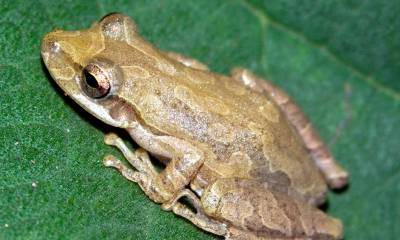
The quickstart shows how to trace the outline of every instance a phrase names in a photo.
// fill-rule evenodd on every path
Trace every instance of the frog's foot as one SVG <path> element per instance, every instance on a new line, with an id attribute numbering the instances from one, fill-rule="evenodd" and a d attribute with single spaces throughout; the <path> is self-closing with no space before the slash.
<path id="1" fill-rule="evenodd" d="M 156 175 L 149 174 L 133 170 L 124 165 L 119 159 L 112 155 L 106 155 L 103 161 L 103 164 L 108 167 L 112 167 L 116 169 L 127 179 L 133 182 L 138 183 L 140 187 L 145 193 L 149 197 L 156 202 L 160 203 L 165 201 L 163 200 L 169 197 L 168 193 L 164 189 L 160 189 L 155 183 Z"/>
<path id="2" fill-rule="evenodd" d="M 232 77 L 236 80 L 243 83 L 247 87 L 257 92 L 267 94 L 278 105 L 302 138 L 316 165 L 324 175 L 326 181 L 331 188 L 340 188 L 347 184 L 348 178 L 348 173 L 337 163 L 326 145 L 319 136 L 312 126 L 310 122 L 296 103 L 281 89 L 277 87 L 272 83 L 257 76 L 248 70 L 241 68 L 234 68 L 232 71 Z"/>
<path id="3" fill-rule="evenodd" d="M 162 209 L 168 211 L 172 210 L 174 213 L 187 219 L 200 228 L 206 231 L 219 235 L 223 236 L 227 234 L 227 228 L 226 224 L 216 221 L 208 217 L 204 212 L 202 208 L 202 204 L 198 198 L 193 192 L 188 189 L 184 189 L 179 192 L 169 201 L 161 205 Z M 188 207 L 184 204 L 177 201 L 183 197 L 185 197 L 188 199 L 195 209 L 195 213 Z"/>
<path id="4" fill-rule="evenodd" d="M 103 164 L 108 167 L 112 167 L 117 169 L 124 177 L 133 182 L 140 182 L 145 176 L 145 174 L 133 170 L 125 166 L 122 162 L 112 155 L 106 155 L 103 160 Z"/>
<path id="5" fill-rule="evenodd" d="M 164 202 L 164 199 L 169 199 L 170 193 L 157 183 L 157 177 L 159 174 L 156 170 L 152 164 L 148 155 L 146 151 L 140 148 L 133 152 L 129 149 L 120 137 L 113 133 L 108 133 L 104 139 L 106 144 L 114 146 L 120 150 L 128 161 L 137 171 L 132 170 L 127 167 L 119 160 L 115 157 L 111 155 L 107 155 L 103 161 L 104 165 L 109 167 L 113 167 L 120 171 L 123 176 L 129 180 L 138 183 L 141 188 L 150 198 L 156 202 Z"/>
<path id="6" fill-rule="evenodd" d="M 122 139 L 115 134 L 114 133 L 110 133 L 105 135 L 104 140 L 107 145 L 109 145 L 114 146 L 120 150 L 131 165 L 140 172 L 146 173 L 149 175 L 154 175 L 157 173 L 154 167 L 151 162 L 149 157 L 146 151 L 140 148 L 138 149 L 134 152 L 126 146 Z"/>

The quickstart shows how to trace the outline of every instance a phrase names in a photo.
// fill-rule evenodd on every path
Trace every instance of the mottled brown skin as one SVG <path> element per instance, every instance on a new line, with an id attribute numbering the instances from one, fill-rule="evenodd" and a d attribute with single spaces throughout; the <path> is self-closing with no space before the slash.
<path id="1" fill-rule="evenodd" d="M 117 13 L 106 17 L 86 30 L 72 32 L 57 30 L 46 35 L 42 45 L 42 57 L 51 75 L 62 89 L 86 110 L 107 124 L 126 129 L 132 137 L 142 148 L 132 153 L 117 136 L 112 134 L 106 136 L 106 143 L 118 147 L 136 170 L 129 169 L 113 156 L 106 156 L 104 164 L 117 168 L 126 178 L 137 183 L 152 200 L 162 203 L 162 207 L 186 218 L 203 229 L 233 239 L 311 239 L 340 239 L 342 232 L 341 222 L 326 215 L 312 206 L 324 202 L 327 182 L 332 186 L 339 187 L 346 183 L 347 173 L 336 164 L 323 143 L 315 133 L 300 110 L 283 91 L 243 69 L 234 70 L 231 78 L 210 72 L 204 64 L 175 53 L 160 51 L 141 38 L 137 33 L 135 24 L 128 18 Z M 162 172 L 156 171 L 150 162 L 147 151 L 167 164 Z M 196 214 L 177 201 L 184 196 L 189 197 L 197 210 Z M 315 155 L 316 149 L 325 154 L 322 158 Z"/>
<path id="2" fill-rule="evenodd" d="M 243 235 L 245 240 L 254 234 L 256 238 L 267 239 L 271 238 L 286 239 L 294 237 L 300 239 L 306 239 L 310 236 L 313 239 L 331 239 L 336 234 L 341 231 L 341 223 L 336 219 L 329 217 L 322 212 L 305 203 L 294 198 L 288 198 L 287 195 L 276 191 L 259 191 L 258 183 L 251 180 L 243 180 L 235 178 L 228 179 L 221 179 L 209 187 L 202 197 L 202 203 L 206 213 L 211 216 L 218 218 L 222 218 L 229 222 L 235 228 L 240 227 L 240 231 L 231 230 L 231 235 Z M 220 199 L 218 203 L 212 200 L 217 198 Z"/>
<path id="3" fill-rule="evenodd" d="M 271 83 L 260 78 L 243 68 L 236 68 L 232 70 L 233 78 L 241 82 L 253 90 L 267 95 L 276 102 L 289 121 L 296 129 L 299 134 L 302 138 L 305 145 L 316 165 L 320 170 L 329 186 L 333 188 L 341 188 L 347 184 L 348 178 L 348 173 L 336 163 L 334 158 L 327 147 L 317 133 L 305 115 L 292 99 L 282 90 Z"/>

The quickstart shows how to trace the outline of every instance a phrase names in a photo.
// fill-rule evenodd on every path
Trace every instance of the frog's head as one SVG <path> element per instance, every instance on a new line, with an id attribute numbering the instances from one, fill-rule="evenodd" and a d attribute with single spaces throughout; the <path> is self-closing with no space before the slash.
<path id="1" fill-rule="evenodd" d="M 120 88 L 124 83 L 123 73 L 119 63 L 122 59 L 127 46 L 126 41 L 136 34 L 135 24 L 126 16 L 119 14 L 111 14 L 103 18 L 99 23 L 95 23 L 88 29 L 77 31 L 70 31 L 56 30 L 47 34 L 44 38 L 42 42 L 41 52 L 43 60 L 51 76 L 62 89 L 69 96 L 86 110 L 101 120 L 111 125 L 124 128 L 135 124 L 134 112 L 127 102 L 119 97 Z M 113 42 L 117 44 L 113 47 L 106 47 Z"/>

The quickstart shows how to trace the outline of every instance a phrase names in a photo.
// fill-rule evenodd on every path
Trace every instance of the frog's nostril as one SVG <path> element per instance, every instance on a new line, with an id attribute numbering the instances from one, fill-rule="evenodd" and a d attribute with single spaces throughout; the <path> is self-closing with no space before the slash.
<path id="1" fill-rule="evenodd" d="M 52 41 L 48 43 L 48 51 L 54 53 L 59 53 L 61 48 L 59 43 L 54 41 Z"/>
<path id="2" fill-rule="evenodd" d="M 42 53 L 46 53 L 50 54 L 59 53 L 61 49 L 60 43 L 51 39 L 47 37 L 43 40 L 41 48 Z"/>

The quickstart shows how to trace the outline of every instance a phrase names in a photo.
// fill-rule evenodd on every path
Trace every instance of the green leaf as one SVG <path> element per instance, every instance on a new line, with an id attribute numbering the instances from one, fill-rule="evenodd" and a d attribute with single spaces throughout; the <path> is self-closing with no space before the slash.
<path id="1" fill-rule="evenodd" d="M 347 190 L 329 195 L 328 213 L 343 220 L 346 239 L 396 239 L 400 234 L 400 161 L 399 157 L 400 141 L 400 83 L 398 79 L 400 72 L 400 1 L 353 0 L 341 1 L 326 0 L 208 1 L 153 0 L 149 1 L 5 1 L 0 2 L 0 150 L 0 239 L 96 239 L 100 238 L 161 239 L 215 239 L 213 235 L 205 233 L 183 219 L 162 211 L 158 205 L 150 201 L 135 184 L 129 183 L 116 172 L 102 166 L 101 159 L 107 153 L 118 153 L 102 143 L 103 134 L 110 129 L 83 111 L 72 101 L 65 97 L 47 74 L 41 62 L 39 51 L 42 36 L 56 27 L 71 30 L 85 28 L 108 13 L 120 11 L 135 19 L 143 36 L 162 49 L 176 51 L 198 59 L 207 64 L 215 71 L 225 73 L 234 66 L 244 66 L 269 79 L 288 91 L 303 108 L 323 137 L 330 145 L 339 162 L 351 172 L 351 183 Z"/>

